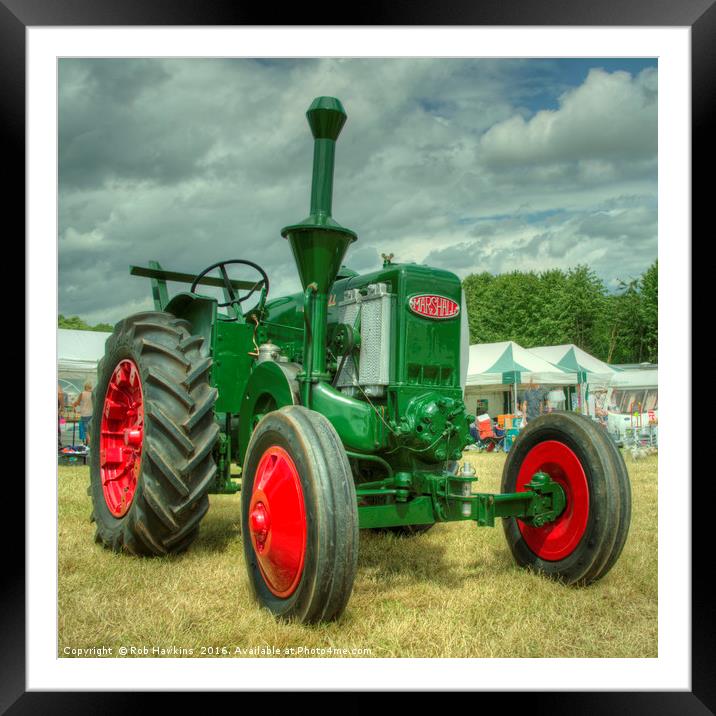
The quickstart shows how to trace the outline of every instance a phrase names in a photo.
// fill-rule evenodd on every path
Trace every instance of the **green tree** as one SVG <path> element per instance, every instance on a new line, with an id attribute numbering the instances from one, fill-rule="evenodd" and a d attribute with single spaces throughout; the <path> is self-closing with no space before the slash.
<path id="1" fill-rule="evenodd" d="M 566 308 L 565 315 L 567 332 L 572 338 L 571 342 L 588 352 L 593 353 L 597 347 L 596 333 L 598 329 L 598 321 L 604 310 L 605 287 L 603 283 L 589 267 L 584 265 L 580 265 L 567 271 L 566 288 Z"/>
<path id="2" fill-rule="evenodd" d="M 496 275 L 485 272 L 468 276 L 463 282 L 468 310 L 471 343 L 485 343 L 512 340 L 526 347 L 572 343 L 610 363 L 656 361 L 658 344 L 658 266 L 656 261 L 640 278 L 622 282 L 616 294 L 608 292 L 602 280 L 585 264 L 566 271 L 555 269 L 538 273 L 517 271 Z"/>
<path id="3" fill-rule="evenodd" d="M 63 314 L 58 314 L 58 328 L 79 330 L 96 331 L 110 332 L 113 330 L 113 326 L 108 323 L 99 323 L 93 326 L 88 324 L 78 316 L 65 317 Z"/>
<path id="4" fill-rule="evenodd" d="M 65 317 L 64 315 L 60 314 L 58 316 L 58 328 L 81 330 L 90 330 L 90 326 L 86 323 L 78 316 Z"/>
<path id="5" fill-rule="evenodd" d="M 658 362 L 658 259 L 648 268 L 642 276 L 640 284 L 641 290 L 641 317 L 643 325 L 643 349 L 644 360 L 654 363 Z"/>
<path id="6" fill-rule="evenodd" d="M 569 312 L 570 308 L 568 275 L 558 268 L 541 273 L 538 291 L 534 298 L 535 303 L 539 306 L 538 316 L 534 326 L 534 333 L 530 337 L 529 343 L 522 344 L 526 347 L 533 347 L 539 345 L 556 345 L 571 342 L 569 325 L 570 321 Z"/>
<path id="7" fill-rule="evenodd" d="M 612 310 L 609 318 L 611 322 L 609 348 L 606 360 L 611 363 L 641 362 L 642 327 L 641 322 L 641 299 L 638 279 L 633 279 L 629 281 L 620 281 L 619 293 L 612 297 L 610 304 Z"/>

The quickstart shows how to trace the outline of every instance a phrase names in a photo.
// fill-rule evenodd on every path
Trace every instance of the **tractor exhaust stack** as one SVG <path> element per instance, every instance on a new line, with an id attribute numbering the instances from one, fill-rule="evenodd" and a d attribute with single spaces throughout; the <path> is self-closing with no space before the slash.
<path id="1" fill-rule="evenodd" d="M 347 117 L 340 100 L 330 97 L 318 97 L 312 103 L 306 114 L 314 139 L 314 152 L 310 215 L 298 224 L 282 228 L 281 235 L 289 240 L 304 291 L 304 307 L 307 327 L 304 340 L 304 367 L 299 379 L 302 384 L 303 405 L 309 406 L 311 383 L 330 379 L 326 369 L 326 339 L 328 294 L 349 246 L 357 237 L 355 233 L 337 223 L 331 216 L 332 205 L 335 144 Z"/>

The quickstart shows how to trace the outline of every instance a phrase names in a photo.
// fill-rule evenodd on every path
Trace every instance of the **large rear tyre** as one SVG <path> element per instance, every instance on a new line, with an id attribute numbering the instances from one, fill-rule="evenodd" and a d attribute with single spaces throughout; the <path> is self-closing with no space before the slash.
<path id="1" fill-rule="evenodd" d="M 604 576 L 617 560 L 626 540 L 630 517 L 630 490 L 628 476 L 621 456 L 616 453 L 606 432 L 588 418 L 570 413 L 551 413 L 534 420 L 523 430 L 508 454 L 502 476 L 502 492 L 520 492 L 536 472 L 545 472 L 564 489 L 567 504 L 563 512 L 555 521 L 541 527 L 534 527 L 516 518 L 503 519 L 503 527 L 510 550 L 518 564 L 568 584 L 587 585 Z"/>
<path id="2" fill-rule="evenodd" d="M 251 587 L 258 602 L 279 617 L 306 623 L 314 623 L 336 619 L 342 614 L 350 596 L 357 566 L 359 530 L 356 496 L 351 469 L 342 444 L 334 428 L 324 416 L 300 406 L 288 406 L 267 414 L 256 426 L 247 449 L 242 476 L 242 530 L 245 558 Z"/>
<path id="3" fill-rule="evenodd" d="M 98 367 L 98 381 L 94 394 L 90 485 L 97 542 L 114 551 L 124 550 L 137 555 L 164 555 L 184 551 L 196 536 L 199 524 L 209 507 L 207 492 L 217 472 L 212 453 L 219 429 L 212 414 L 218 391 L 209 384 L 210 358 L 202 353 L 204 338 L 190 335 L 189 323 L 165 312 L 144 312 L 120 321 L 106 343 L 105 354 Z"/>

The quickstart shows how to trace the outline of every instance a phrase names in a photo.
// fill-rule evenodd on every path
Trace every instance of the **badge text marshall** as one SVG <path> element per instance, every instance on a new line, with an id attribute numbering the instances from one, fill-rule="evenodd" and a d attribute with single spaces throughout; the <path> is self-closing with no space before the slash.
<path id="1" fill-rule="evenodd" d="M 427 294 L 412 296 L 409 300 L 409 307 L 414 313 L 428 318 L 439 319 L 451 318 L 458 315 L 459 311 L 459 304 L 453 300 L 449 298 L 437 295 Z"/>

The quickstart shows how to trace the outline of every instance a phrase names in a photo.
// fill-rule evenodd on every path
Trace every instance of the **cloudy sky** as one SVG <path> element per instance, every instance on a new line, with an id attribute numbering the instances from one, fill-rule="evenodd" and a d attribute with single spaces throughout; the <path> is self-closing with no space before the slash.
<path id="1" fill-rule="evenodd" d="M 349 117 L 337 147 L 333 215 L 360 236 L 350 249 L 345 263 L 360 272 L 379 267 L 381 252 L 395 253 L 396 260 L 422 262 L 454 271 L 462 277 L 475 271 L 541 270 L 587 263 L 610 285 L 640 274 L 657 256 L 657 60 L 580 59 L 576 60 L 351 59 L 345 60 L 76 60 L 62 59 L 59 71 L 59 312 L 92 322 L 111 321 L 151 306 L 149 280 L 128 276 L 128 264 L 158 260 L 165 268 L 194 272 L 220 259 L 246 258 L 264 265 L 271 279 L 273 296 L 300 288 L 289 247 L 278 233 L 283 226 L 303 219 L 308 213 L 312 143 L 304 112 L 316 95 L 332 95 L 341 98 Z"/>

